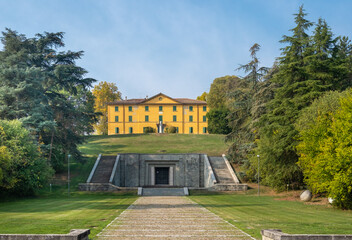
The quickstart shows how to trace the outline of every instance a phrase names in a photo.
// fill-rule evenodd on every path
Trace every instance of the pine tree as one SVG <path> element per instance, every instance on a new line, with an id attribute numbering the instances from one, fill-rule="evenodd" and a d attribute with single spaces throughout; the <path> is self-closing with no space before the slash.
<path id="1" fill-rule="evenodd" d="M 269 112 L 260 118 L 260 139 L 258 142 L 258 148 L 256 152 L 261 156 L 263 169 L 262 170 L 264 183 L 268 184 L 279 189 L 284 187 L 288 184 L 302 184 L 302 173 L 297 164 L 298 158 L 296 147 L 298 143 L 298 133 L 294 125 L 302 110 L 308 106 L 325 92 L 331 90 L 342 90 L 351 85 L 350 78 L 351 69 L 347 67 L 349 62 L 348 43 L 345 38 L 345 45 L 340 41 L 340 37 L 334 38 L 332 32 L 327 24 L 323 19 L 319 19 L 311 37 L 306 32 L 313 24 L 304 18 L 306 15 L 301 5 L 299 12 L 295 18 L 296 27 L 292 29 L 292 36 L 285 36 L 281 42 L 288 45 L 282 49 L 282 55 L 279 59 L 277 72 L 273 77 L 272 81 L 279 86 L 276 90 L 274 98 L 268 105 Z"/>
<path id="2" fill-rule="evenodd" d="M 254 134 L 252 122 L 252 110 L 253 104 L 256 100 L 256 94 L 259 89 L 259 84 L 263 81 L 264 77 L 268 72 L 268 68 L 264 67 L 259 67 L 260 62 L 257 56 L 257 53 L 260 49 L 260 45 L 256 43 L 250 48 L 251 61 L 244 65 L 242 65 L 236 70 L 243 70 L 247 75 L 241 79 L 239 86 L 229 94 L 229 98 L 233 101 L 229 105 L 230 109 L 229 120 L 229 124 L 232 130 L 226 137 L 226 140 L 232 142 L 229 152 L 233 159 L 240 162 L 247 158 L 247 154 L 254 148 Z"/>
<path id="3" fill-rule="evenodd" d="M 296 28 L 291 29 L 293 36 L 284 36 L 280 42 L 288 44 L 282 50 L 282 55 L 279 59 L 278 66 L 278 71 L 274 76 L 272 81 L 280 86 L 275 90 L 275 98 L 268 104 L 269 111 L 260 120 L 260 139 L 258 142 L 257 154 L 261 155 L 262 167 L 262 174 L 264 183 L 279 189 L 285 188 L 286 184 L 297 183 L 302 182 L 302 175 L 300 170 L 296 164 L 298 157 L 295 150 L 297 142 L 296 138 L 297 132 L 293 125 L 301 109 L 309 104 L 316 96 L 307 88 L 309 79 L 306 69 L 305 59 L 311 54 L 308 50 L 310 43 L 309 35 L 305 32 L 314 24 L 305 19 L 306 14 L 302 5 L 295 17 Z"/>

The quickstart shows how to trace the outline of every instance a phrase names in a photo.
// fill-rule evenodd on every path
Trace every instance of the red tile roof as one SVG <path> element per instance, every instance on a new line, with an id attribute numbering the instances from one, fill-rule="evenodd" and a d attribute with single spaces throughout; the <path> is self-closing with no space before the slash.
<path id="1" fill-rule="evenodd" d="M 208 104 L 204 101 L 197 100 L 185 98 L 172 98 L 164 94 L 160 93 L 150 98 L 138 99 L 132 99 L 122 100 L 106 103 L 109 105 L 137 105 L 147 101 L 160 95 L 162 95 L 171 99 L 181 104 Z"/>

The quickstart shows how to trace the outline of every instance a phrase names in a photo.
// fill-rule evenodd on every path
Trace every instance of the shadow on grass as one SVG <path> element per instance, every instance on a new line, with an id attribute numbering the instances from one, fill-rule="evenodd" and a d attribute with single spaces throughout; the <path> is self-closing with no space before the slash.
<path id="1" fill-rule="evenodd" d="M 119 153 L 119 149 L 122 149 L 127 147 L 127 145 L 121 145 L 123 144 L 115 145 L 106 144 L 108 145 L 100 144 L 89 143 L 89 145 L 84 146 L 86 147 L 81 147 L 81 151 L 89 155 L 93 155 L 93 157 L 96 157 L 101 153 L 105 155 L 108 154 L 117 155 L 115 154 Z"/>
<path id="2" fill-rule="evenodd" d="M 128 138 L 142 136 L 146 136 L 150 134 L 120 134 L 118 135 L 97 135 L 85 136 L 85 140 L 89 141 L 93 140 L 97 140 L 111 138 Z"/>

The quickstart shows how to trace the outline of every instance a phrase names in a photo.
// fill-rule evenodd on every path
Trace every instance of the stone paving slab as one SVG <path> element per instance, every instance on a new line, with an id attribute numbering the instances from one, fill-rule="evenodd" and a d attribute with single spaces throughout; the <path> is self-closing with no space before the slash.
<path id="1" fill-rule="evenodd" d="M 186 197 L 172 196 L 149 196 L 139 198 L 129 207 L 107 226 L 102 232 L 97 235 L 99 240 L 112 239 L 125 239 L 129 240 L 142 239 L 148 240 L 153 239 L 213 239 L 217 240 L 238 239 L 242 240 L 255 239 L 219 217 L 205 208 L 195 203 Z"/>

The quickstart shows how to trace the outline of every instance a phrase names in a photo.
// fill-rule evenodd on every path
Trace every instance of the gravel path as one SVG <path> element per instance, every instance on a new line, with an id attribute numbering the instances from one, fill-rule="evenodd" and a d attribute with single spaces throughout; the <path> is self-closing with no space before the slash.
<path id="1" fill-rule="evenodd" d="M 252 237 L 237 228 L 209 211 L 205 208 L 195 203 L 186 197 L 168 197 L 153 196 L 149 197 L 140 197 L 118 217 L 109 224 L 102 232 L 98 234 L 98 239 L 164 239 L 242 239 L 240 240 L 254 239 Z"/>

